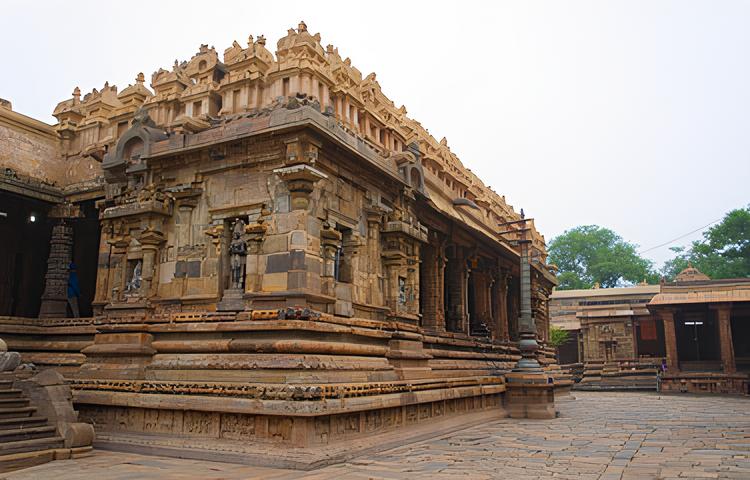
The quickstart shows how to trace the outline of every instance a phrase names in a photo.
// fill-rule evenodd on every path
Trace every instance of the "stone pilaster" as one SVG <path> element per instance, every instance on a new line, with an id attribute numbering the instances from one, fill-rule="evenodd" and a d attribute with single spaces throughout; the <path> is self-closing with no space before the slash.
<path id="1" fill-rule="evenodd" d="M 736 367 L 731 328 L 731 315 L 732 303 L 722 303 L 713 307 L 716 313 L 717 323 L 719 335 L 719 342 L 721 354 L 721 360 L 724 373 L 736 373 Z"/>
<path id="2" fill-rule="evenodd" d="M 667 367 L 668 371 L 672 373 L 679 371 L 679 362 L 677 350 L 674 315 L 674 311 L 670 310 L 661 310 L 659 313 L 663 322 L 665 342 L 665 347 Z"/>

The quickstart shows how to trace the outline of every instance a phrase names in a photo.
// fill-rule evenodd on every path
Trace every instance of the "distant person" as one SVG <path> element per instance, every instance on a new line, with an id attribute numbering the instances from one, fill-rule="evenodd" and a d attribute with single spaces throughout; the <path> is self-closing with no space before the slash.
<path id="1" fill-rule="evenodd" d="M 67 301 L 72 313 L 72 317 L 77 318 L 80 316 L 79 309 L 79 305 L 80 289 L 76 266 L 73 262 L 69 266 L 69 273 L 67 289 Z"/>

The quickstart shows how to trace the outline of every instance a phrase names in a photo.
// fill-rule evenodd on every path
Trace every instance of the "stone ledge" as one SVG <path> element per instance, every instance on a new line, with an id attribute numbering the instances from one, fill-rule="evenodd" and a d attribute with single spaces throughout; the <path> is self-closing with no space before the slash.
<path id="1" fill-rule="evenodd" d="M 187 395 L 81 390 L 74 391 L 74 403 L 79 409 L 81 405 L 131 407 L 136 408 L 167 409 L 269 415 L 282 415 L 294 417 L 311 417 L 356 412 L 439 401 L 444 400 L 505 393 L 506 387 L 503 383 L 494 385 L 445 388 L 412 392 L 396 393 L 334 399 L 308 400 L 273 400 L 252 398 L 224 397 L 204 395 Z"/>

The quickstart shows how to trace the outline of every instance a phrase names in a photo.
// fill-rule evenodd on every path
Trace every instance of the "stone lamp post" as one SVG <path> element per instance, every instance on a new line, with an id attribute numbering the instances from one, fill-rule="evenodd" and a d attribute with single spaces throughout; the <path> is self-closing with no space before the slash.
<path id="1" fill-rule="evenodd" d="M 555 418 L 556 414 L 554 404 L 554 385 L 552 377 L 545 373 L 536 358 L 536 352 L 539 348 L 535 323 L 532 316 L 531 303 L 531 269 L 529 250 L 531 241 L 528 237 L 528 229 L 522 210 L 521 220 L 507 223 L 500 225 L 519 224 L 521 237 L 518 241 L 520 252 L 520 288 L 519 347 L 522 356 L 512 371 L 506 375 L 507 389 L 506 404 L 509 414 L 512 418 L 535 418 L 540 419 Z"/>

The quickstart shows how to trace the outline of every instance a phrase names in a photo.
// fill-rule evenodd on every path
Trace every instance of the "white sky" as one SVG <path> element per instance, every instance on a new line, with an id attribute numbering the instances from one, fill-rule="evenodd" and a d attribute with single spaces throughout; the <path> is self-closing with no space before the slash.
<path id="1" fill-rule="evenodd" d="M 75 85 L 85 94 L 109 81 L 123 90 L 141 70 L 148 77 L 160 67 L 170 68 L 175 59 L 188 60 L 203 42 L 215 46 L 220 55 L 235 39 L 243 45 L 249 35 L 265 34 L 272 52 L 278 39 L 303 18 L 312 33 L 321 32 L 323 45 L 331 43 L 365 75 L 374 70 L 385 93 L 439 139 L 444 136 L 463 162 L 518 209 L 522 207 L 548 239 L 582 223 L 603 225 L 646 249 L 703 226 L 750 201 L 750 1 L 689 0 L 429 2 L 221 1 L 36 2 L 7 0 L 2 4 L 0 42 L 6 49 L 0 81 L 0 97 L 11 100 L 16 111 L 53 123 L 52 111 L 57 102 L 69 98 Z M 667 246 L 645 254 L 659 264 L 671 256 Z M 698 232 L 675 243 L 684 244 L 701 236 Z"/>

